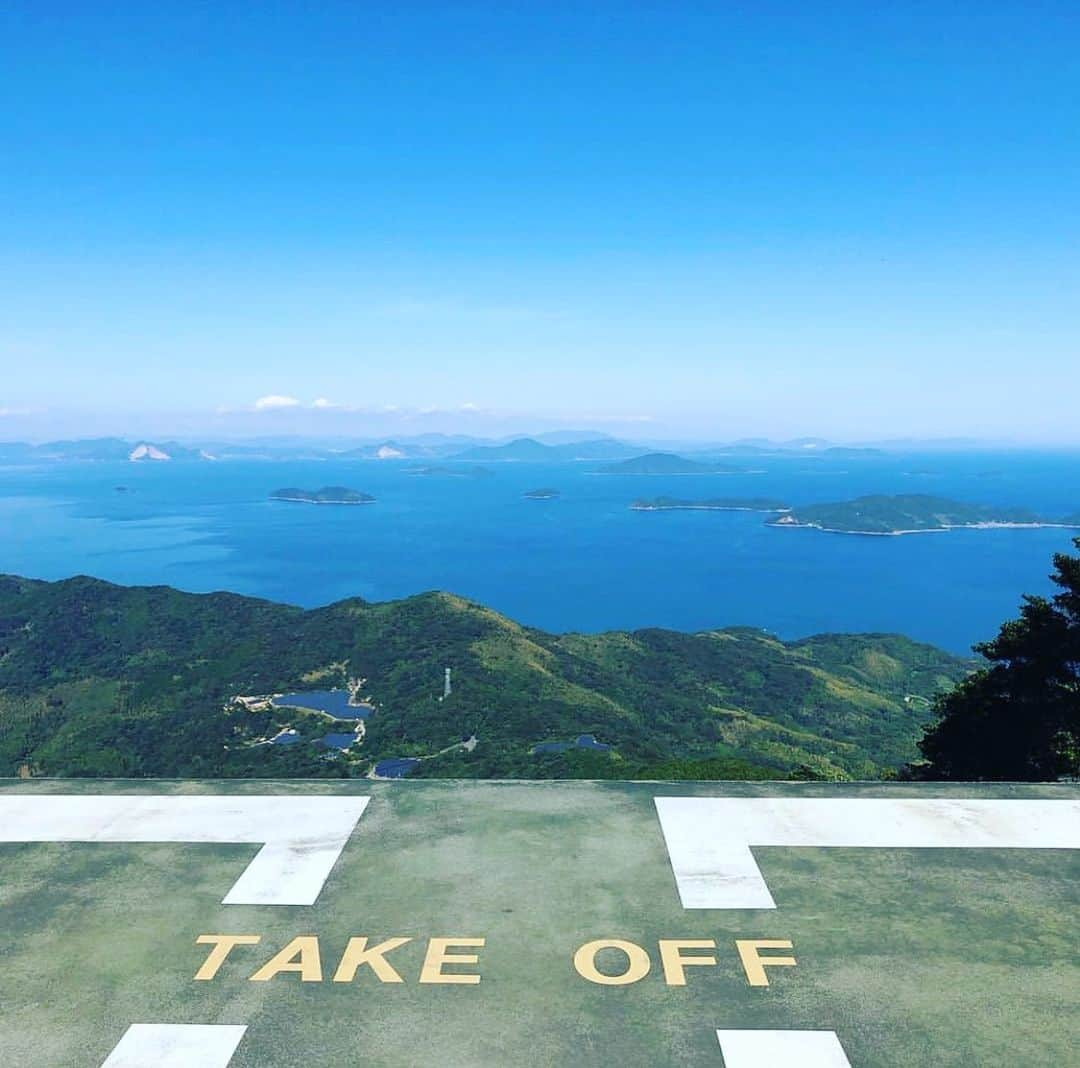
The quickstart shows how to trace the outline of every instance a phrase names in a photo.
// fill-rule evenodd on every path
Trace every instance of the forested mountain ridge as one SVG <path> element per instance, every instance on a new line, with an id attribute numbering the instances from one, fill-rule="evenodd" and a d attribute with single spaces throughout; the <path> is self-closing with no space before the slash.
<path id="1" fill-rule="evenodd" d="M 0 576 L 0 774 L 302 776 L 363 774 L 382 756 L 424 756 L 416 775 L 563 777 L 787 776 L 870 777 L 889 774 L 914 756 L 916 740 L 930 715 L 927 698 L 967 675 L 972 663 L 896 635 L 824 635 L 785 644 L 757 630 L 736 628 L 692 634 L 662 630 L 556 635 L 521 626 L 489 609 L 448 593 L 427 593 L 396 602 L 368 603 L 355 598 L 310 611 L 226 593 L 195 595 L 164 587 L 127 588 L 84 577 L 52 583 Z M 343 755 L 313 744 L 328 729 L 324 716 L 283 708 L 244 709 L 231 703 L 236 696 L 344 686 L 349 678 L 364 678 L 363 692 L 374 704 L 363 743 Z M 537 743 L 572 739 L 588 732 L 611 750 L 532 754 Z M 297 729 L 302 744 L 281 747 L 255 744 L 287 726 Z M 441 701 L 445 667 L 453 669 L 453 693 Z M 476 749 L 440 752 L 474 735 Z"/>

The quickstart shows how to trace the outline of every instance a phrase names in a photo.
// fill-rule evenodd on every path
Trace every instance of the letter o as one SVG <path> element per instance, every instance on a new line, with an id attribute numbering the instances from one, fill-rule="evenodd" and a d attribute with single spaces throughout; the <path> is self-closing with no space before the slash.
<path id="1" fill-rule="evenodd" d="M 600 940 L 587 942 L 577 950 L 573 959 L 575 968 L 582 977 L 589 981 L 600 985 L 619 986 L 635 983 L 647 975 L 650 970 L 651 962 L 649 955 L 643 948 L 632 942 L 616 939 Z M 595 958 L 599 951 L 609 948 L 621 951 L 627 956 L 627 968 L 621 975 L 606 975 L 596 968 Z"/>

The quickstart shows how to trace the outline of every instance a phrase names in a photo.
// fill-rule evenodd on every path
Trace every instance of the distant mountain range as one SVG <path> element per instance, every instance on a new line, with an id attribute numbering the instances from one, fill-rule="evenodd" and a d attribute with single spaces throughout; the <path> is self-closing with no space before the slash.
<path id="1" fill-rule="evenodd" d="M 452 438 L 432 440 L 434 436 L 425 436 L 400 442 L 392 440 L 337 446 L 302 441 L 209 442 L 197 445 L 180 443 L 173 440 L 105 438 L 65 440 L 36 444 L 21 442 L 0 442 L 0 464 L 15 464 L 53 462 L 171 462 L 337 460 L 429 460 L 449 457 L 471 443 L 470 439 Z"/>
<path id="2" fill-rule="evenodd" d="M 372 440 L 273 438 L 231 441 L 211 440 L 182 443 L 172 439 L 104 437 L 53 441 L 39 444 L 24 442 L 0 442 L 0 465 L 57 462 L 130 462 L 288 461 L 325 460 L 520 463 L 605 462 L 611 464 L 648 455 L 681 455 L 684 465 L 695 463 L 719 471 L 724 457 L 780 457 L 859 458 L 885 454 L 885 450 L 863 446 L 834 445 L 821 438 L 803 438 L 780 442 L 763 439 L 745 439 L 727 443 L 700 443 L 648 441 L 628 442 L 591 430 L 551 432 L 493 440 L 460 435 L 426 434 Z M 673 469 L 655 473 L 677 473 Z M 904 443 L 913 449 L 918 443 Z"/>
<path id="3" fill-rule="evenodd" d="M 598 438 L 568 443 L 546 444 L 532 438 L 520 438 L 504 444 L 474 447 L 458 454 L 452 459 L 487 462 L 535 462 L 540 463 L 555 462 L 617 459 L 634 456 L 641 448 L 610 438 Z"/>
<path id="4" fill-rule="evenodd" d="M 200 445 L 183 445 L 177 442 L 142 439 L 103 438 L 55 441 L 37 445 L 24 442 L 0 442 L 0 464 L 55 462 L 152 462 L 341 460 L 382 461 L 409 460 L 511 461 L 544 463 L 583 460 L 608 460 L 633 456 L 643 448 L 600 436 L 567 443 L 557 434 L 551 444 L 527 437 L 504 442 L 483 442 L 451 436 L 425 435 L 417 438 L 390 439 L 342 446 L 303 442 L 217 442 Z"/>
<path id="5" fill-rule="evenodd" d="M 24 443 L 0 443 L 0 463 L 27 463 L 69 461 L 187 462 L 212 461 L 218 458 L 203 448 L 183 445 L 175 441 L 133 441 L 117 438 L 99 438 L 95 439 L 64 440 L 35 445 Z"/>

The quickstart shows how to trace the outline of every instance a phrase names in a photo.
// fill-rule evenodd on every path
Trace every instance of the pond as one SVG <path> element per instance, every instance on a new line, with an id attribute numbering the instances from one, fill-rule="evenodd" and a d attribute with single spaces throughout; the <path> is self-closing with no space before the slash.
<path id="1" fill-rule="evenodd" d="M 418 758 L 390 758 L 378 762 L 375 766 L 374 771 L 375 775 L 382 778 L 401 778 L 406 776 L 416 764 L 420 762 Z"/>
<path id="2" fill-rule="evenodd" d="M 610 745 L 598 742 L 593 734 L 582 734 L 573 742 L 549 742 L 541 743 L 533 747 L 531 751 L 533 755 L 556 753 L 561 753 L 573 748 L 607 751 L 611 749 Z"/>
<path id="3" fill-rule="evenodd" d="M 598 742 L 593 734 L 584 734 L 577 737 L 575 745 L 579 748 L 587 748 L 602 751 L 607 751 L 611 749 L 610 745 Z"/>
<path id="4" fill-rule="evenodd" d="M 340 689 L 291 693 L 274 697 L 271 703 L 276 707 L 290 707 L 320 711 L 340 719 L 365 719 L 373 710 L 372 705 L 365 703 L 350 705 L 348 691 Z"/>
<path id="5" fill-rule="evenodd" d="M 325 735 L 320 739 L 323 744 L 329 748 L 333 748 L 342 750 L 346 750 L 357 743 L 362 736 L 356 733 L 338 733 L 332 732 Z"/>

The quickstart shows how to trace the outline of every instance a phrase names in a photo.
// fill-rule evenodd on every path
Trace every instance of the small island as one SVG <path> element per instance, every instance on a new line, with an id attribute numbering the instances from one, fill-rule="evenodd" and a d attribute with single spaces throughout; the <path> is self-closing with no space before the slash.
<path id="1" fill-rule="evenodd" d="M 492 472 L 486 468 L 474 465 L 463 465 L 456 467 L 452 467 L 437 465 L 423 465 L 405 469 L 405 473 L 410 476 L 417 477 L 448 478 L 487 478 L 492 476 Z"/>
<path id="2" fill-rule="evenodd" d="M 619 475 L 674 475 L 743 473 L 743 469 L 729 464 L 697 461 L 669 453 L 658 452 L 640 456 L 600 468 L 599 473 Z"/>
<path id="3" fill-rule="evenodd" d="M 524 498 L 530 500 L 552 500 L 560 497 L 560 491 L 552 488 L 542 488 L 529 491 L 523 494 Z"/>
<path id="4" fill-rule="evenodd" d="M 719 498 L 700 500 L 686 500 L 665 496 L 652 499 L 637 499 L 630 506 L 631 510 L 640 511 L 698 510 L 715 511 L 739 511 L 773 513 L 782 513 L 790 511 L 790 506 L 784 502 L 770 498 Z"/>
<path id="5" fill-rule="evenodd" d="M 816 529 L 831 533 L 888 536 L 965 529 L 1079 527 L 1076 515 L 1060 520 L 1047 519 L 1026 508 L 986 506 L 926 495 L 872 495 L 857 498 L 850 501 L 800 506 L 767 521 L 769 526 Z"/>
<path id="6" fill-rule="evenodd" d="M 313 491 L 290 487 L 275 490 L 269 495 L 272 500 L 300 503 L 346 505 L 370 504 L 376 501 L 374 497 L 347 487 L 329 486 Z"/>

